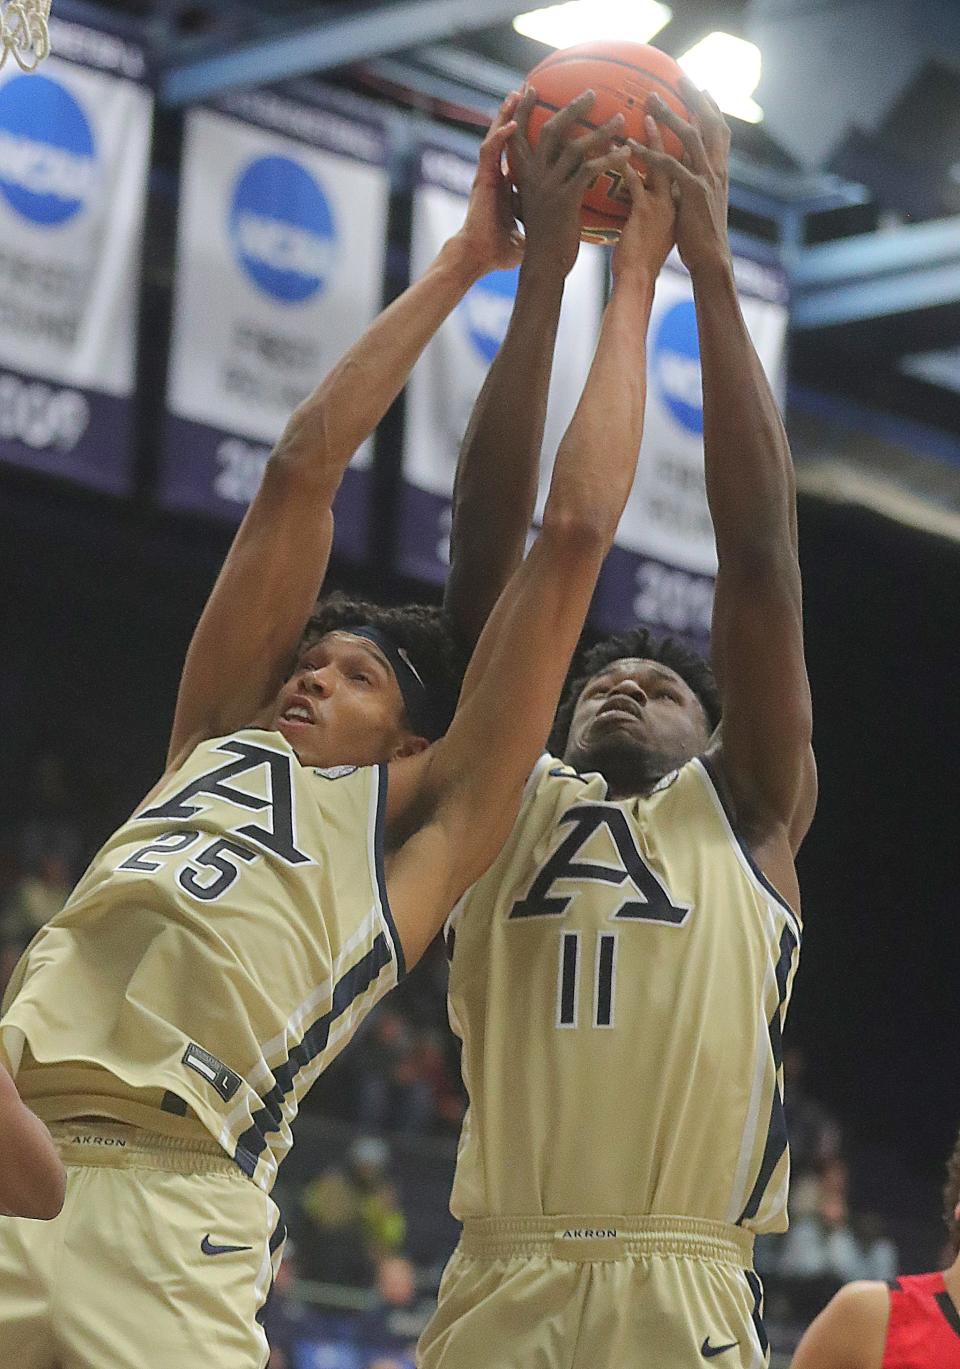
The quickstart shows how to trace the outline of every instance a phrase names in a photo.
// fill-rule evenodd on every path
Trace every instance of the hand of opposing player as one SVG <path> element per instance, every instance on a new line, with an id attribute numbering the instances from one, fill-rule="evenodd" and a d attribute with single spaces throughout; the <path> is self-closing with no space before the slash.
<path id="1" fill-rule="evenodd" d="M 492 123 L 480 148 L 477 167 L 464 224 L 457 236 L 479 274 L 515 267 L 523 256 L 523 237 L 514 218 L 511 183 L 502 165 L 504 149 L 517 127 L 513 116 L 520 101 L 519 92 L 512 92 L 504 101 Z"/>
<path id="2" fill-rule="evenodd" d="M 730 130 L 713 98 L 684 77 L 681 88 L 685 100 L 695 116 L 695 122 L 689 123 L 678 116 L 656 95 L 651 95 L 648 102 L 649 114 L 661 125 L 671 130 L 683 144 L 684 154 L 682 163 L 661 149 L 639 147 L 635 149 L 648 168 L 668 177 L 677 206 L 677 245 L 682 261 L 692 273 L 713 265 L 730 266 L 730 251 L 727 230 Z"/>
<path id="3" fill-rule="evenodd" d="M 612 257 L 611 268 L 614 278 L 618 279 L 632 269 L 638 269 L 655 279 L 675 243 L 676 225 L 676 211 L 669 178 L 659 170 L 649 167 L 645 179 L 627 162 L 621 172 L 631 200 L 631 210 Z M 647 115 L 646 132 L 654 152 L 662 152 L 662 140 L 655 121 Z M 627 146 L 634 152 L 641 150 L 641 145 L 631 140 Z"/>
<path id="4" fill-rule="evenodd" d="M 580 239 L 580 210 L 585 192 L 594 179 L 606 170 L 620 172 L 630 156 L 627 146 L 613 147 L 614 140 L 622 134 L 625 119 L 619 114 L 581 137 L 567 138 L 568 131 L 589 111 L 596 97 L 594 92 L 589 90 L 556 113 L 543 126 L 535 149 L 531 148 L 527 135 L 529 116 L 537 98 L 536 90 L 528 87 L 515 111 L 517 128 L 511 140 L 528 258 L 535 255 L 551 258 L 566 275 L 572 269 L 577 257 Z"/>

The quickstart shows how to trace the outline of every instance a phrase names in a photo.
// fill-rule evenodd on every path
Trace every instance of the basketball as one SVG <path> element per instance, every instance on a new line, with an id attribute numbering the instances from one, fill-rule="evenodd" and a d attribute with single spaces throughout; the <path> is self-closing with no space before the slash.
<path id="1" fill-rule="evenodd" d="M 530 72 L 526 83 L 536 88 L 538 99 L 530 113 L 527 134 L 531 147 L 535 147 L 544 125 L 557 111 L 588 89 L 596 91 L 596 101 L 587 116 L 571 127 L 569 137 L 579 137 L 621 112 L 625 120 L 624 137 L 647 143 L 644 121 L 649 94 L 656 93 L 680 117 L 690 122 L 691 113 L 680 92 L 681 69 L 672 57 L 651 46 L 626 42 L 593 42 L 555 51 Z M 581 237 L 586 241 L 608 243 L 616 241 L 630 209 L 629 193 L 619 176 L 604 174 L 588 190 L 583 200 Z M 660 126 L 665 150 L 679 159 L 684 153 L 677 135 Z M 508 161 L 514 181 L 516 176 L 508 147 Z M 645 169 L 637 158 L 634 163 L 640 172 Z"/>

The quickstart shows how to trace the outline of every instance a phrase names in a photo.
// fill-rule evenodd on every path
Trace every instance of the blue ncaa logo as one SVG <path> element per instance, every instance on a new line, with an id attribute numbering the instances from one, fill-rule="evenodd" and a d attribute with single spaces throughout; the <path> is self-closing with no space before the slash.
<path id="1" fill-rule="evenodd" d="M 254 285 L 283 304 L 299 304 L 309 299 L 325 286 L 333 266 L 337 244 L 336 227 L 329 202 L 315 178 L 298 163 L 282 156 L 267 156 L 253 161 L 239 176 L 234 191 L 229 227 L 239 262 Z"/>
<path id="2" fill-rule="evenodd" d="M 505 336 L 514 304 L 519 275 L 519 267 L 495 272 L 483 278 L 470 289 L 461 306 L 470 340 L 486 364 L 491 364 Z"/>
<path id="3" fill-rule="evenodd" d="M 17 75 L 0 88 L 0 191 L 14 211 L 38 226 L 53 227 L 63 224 L 87 207 L 96 182 L 96 146 L 92 128 L 81 105 L 65 86 L 45 75 Z"/>
<path id="4" fill-rule="evenodd" d="M 679 424 L 690 432 L 699 436 L 703 434 L 703 406 L 699 348 L 695 306 L 692 300 L 682 300 L 667 310 L 660 321 L 653 347 L 653 373 L 663 402 Z"/>

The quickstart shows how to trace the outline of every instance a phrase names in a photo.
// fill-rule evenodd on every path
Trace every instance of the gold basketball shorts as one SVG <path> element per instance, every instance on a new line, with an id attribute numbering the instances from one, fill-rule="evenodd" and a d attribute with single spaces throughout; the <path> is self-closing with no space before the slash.
<path id="1" fill-rule="evenodd" d="M 277 1206 L 234 1165 L 214 1141 L 180 1141 L 126 1125 L 65 1122 L 50 1127 L 67 1170 L 67 1190 L 62 1214 L 48 1223 L 0 1217 L 0 1364 L 11 1369 L 154 1369 L 264 1369 L 269 1354 L 261 1317 L 282 1252 L 284 1230 Z"/>
<path id="2" fill-rule="evenodd" d="M 760 1369 L 768 1363 L 768 1343 L 762 1320 L 762 1288 L 752 1268 L 752 1236 L 741 1228 L 707 1220 L 667 1216 L 588 1219 L 577 1217 L 468 1219 L 441 1282 L 437 1311 L 419 1340 L 417 1369 L 701 1369 L 714 1362 L 717 1369 Z"/>

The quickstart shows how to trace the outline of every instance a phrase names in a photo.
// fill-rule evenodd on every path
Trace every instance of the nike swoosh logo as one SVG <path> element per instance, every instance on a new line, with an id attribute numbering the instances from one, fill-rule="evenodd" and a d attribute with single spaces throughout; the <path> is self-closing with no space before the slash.
<path id="1" fill-rule="evenodd" d="M 202 1253 L 208 1256 L 215 1256 L 230 1253 L 242 1252 L 251 1250 L 253 1246 L 233 1245 L 216 1245 L 212 1243 L 210 1235 L 208 1233 L 202 1240 L 200 1248 Z"/>
<path id="2" fill-rule="evenodd" d="M 716 1346 L 711 1346 L 709 1335 L 704 1341 L 701 1347 L 701 1355 L 706 1359 L 711 1359 L 737 1347 L 740 1342 L 736 1341 L 724 1345 Z"/>

